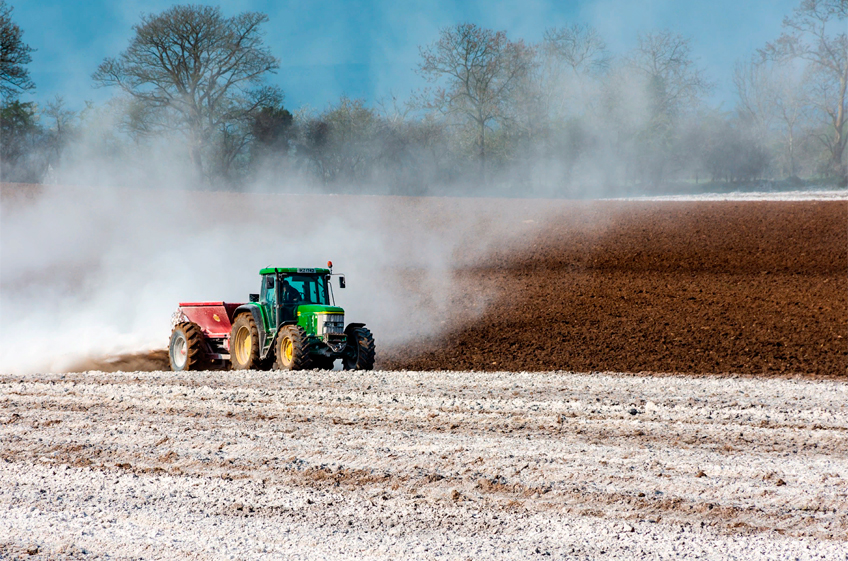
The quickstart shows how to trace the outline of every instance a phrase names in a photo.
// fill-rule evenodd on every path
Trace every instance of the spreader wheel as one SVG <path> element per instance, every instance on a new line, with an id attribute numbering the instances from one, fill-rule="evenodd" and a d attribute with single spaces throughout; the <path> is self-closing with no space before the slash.
<path id="1" fill-rule="evenodd" d="M 307 339 L 306 334 L 303 328 L 297 325 L 288 325 L 283 327 L 277 339 L 275 368 L 281 370 L 303 370 L 312 368 L 312 362 L 307 349 Z"/>
<path id="2" fill-rule="evenodd" d="M 366 327 L 353 327 L 349 326 L 345 331 L 347 338 L 347 344 L 345 348 L 343 359 L 343 366 L 345 370 L 372 370 L 375 362 L 375 345 L 372 333 Z"/>
<path id="3" fill-rule="evenodd" d="M 259 344 L 259 333 L 252 314 L 248 313 L 239 314 L 233 324 L 230 335 L 230 362 L 233 370 L 243 370 L 262 369 L 263 364 L 260 359 L 261 351 Z"/>
<path id="4" fill-rule="evenodd" d="M 205 346 L 203 333 L 199 325 L 192 322 L 185 322 L 176 325 L 172 332 L 169 345 L 169 360 L 172 371 L 190 371 L 207 369 L 210 367 Z"/>

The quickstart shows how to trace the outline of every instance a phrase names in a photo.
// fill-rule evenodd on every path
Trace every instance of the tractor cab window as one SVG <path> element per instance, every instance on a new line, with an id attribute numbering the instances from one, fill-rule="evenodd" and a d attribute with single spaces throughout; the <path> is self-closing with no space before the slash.
<path id="1" fill-rule="evenodd" d="M 265 305 L 270 315 L 269 319 L 272 325 L 276 325 L 278 313 L 276 305 L 277 301 L 276 294 L 276 281 L 275 276 L 270 274 L 263 276 L 260 291 L 259 302 Z"/>
<path id="2" fill-rule="evenodd" d="M 268 304 L 273 308 L 276 302 L 275 279 L 274 275 L 264 275 L 260 291 L 260 302 Z"/>
<path id="3" fill-rule="evenodd" d="M 293 274 L 283 277 L 282 293 L 283 303 L 314 304 L 326 305 L 329 303 L 327 293 L 326 280 L 323 276 L 315 275 L 305 275 Z"/>
<path id="4" fill-rule="evenodd" d="M 259 302 L 266 302 L 273 305 L 276 296 L 276 292 L 274 289 L 274 275 L 265 275 L 262 279 L 262 285 L 259 289 Z"/>

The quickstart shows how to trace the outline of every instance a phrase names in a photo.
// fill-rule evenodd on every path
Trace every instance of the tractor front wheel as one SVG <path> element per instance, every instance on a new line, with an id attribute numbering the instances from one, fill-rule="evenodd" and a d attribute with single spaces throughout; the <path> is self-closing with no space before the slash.
<path id="1" fill-rule="evenodd" d="M 372 333 L 367 328 L 361 327 L 348 327 L 345 331 L 347 338 L 347 344 L 345 348 L 343 359 L 343 366 L 345 370 L 373 370 L 375 359 L 375 345 Z"/>
<path id="2" fill-rule="evenodd" d="M 205 369 L 209 367 L 204 341 L 204 336 L 200 326 L 192 322 L 184 322 L 176 325 L 172 332 L 169 344 L 169 363 L 172 371 L 192 371 Z"/>
<path id="3" fill-rule="evenodd" d="M 297 325 L 287 325 L 281 329 L 277 339 L 275 368 L 281 370 L 303 370 L 310 369 L 312 366 L 307 347 L 307 339 L 306 334 L 303 328 Z"/>
<path id="4" fill-rule="evenodd" d="M 259 344 L 259 333 L 252 314 L 248 313 L 238 315 L 232 326 L 230 337 L 230 359 L 233 370 L 243 370 L 262 369 L 262 364 L 260 359 L 261 351 Z"/>

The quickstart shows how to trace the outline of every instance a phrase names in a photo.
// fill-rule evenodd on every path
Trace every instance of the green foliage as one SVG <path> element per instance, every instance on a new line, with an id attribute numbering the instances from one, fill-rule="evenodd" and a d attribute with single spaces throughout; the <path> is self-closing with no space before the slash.
<path id="1" fill-rule="evenodd" d="M 256 143 L 260 146 L 270 148 L 285 149 L 290 139 L 293 125 L 293 115 L 286 109 L 281 106 L 275 107 L 262 107 L 253 117 L 251 125 L 251 131 Z"/>
<path id="2" fill-rule="evenodd" d="M 26 65 L 32 61 L 30 53 L 34 50 L 22 40 L 23 30 L 12 20 L 11 13 L 13 9 L 4 0 L 0 0 L 0 96 L 5 100 L 15 99 L 20 93 L 36 88 L 30 78 Z"/>
<path id="3" fill-rule="evenodd" d="M 43 132 L 39 125 L 34 104 L 11 101 L 3 104 L 0 108 L 0 160 L 3 164 L 0 168 L 0 180 L 10 182 L 36 183 L 40 181 L 46 169 L 46 162 L 41 149 L 43 141 Z"/>

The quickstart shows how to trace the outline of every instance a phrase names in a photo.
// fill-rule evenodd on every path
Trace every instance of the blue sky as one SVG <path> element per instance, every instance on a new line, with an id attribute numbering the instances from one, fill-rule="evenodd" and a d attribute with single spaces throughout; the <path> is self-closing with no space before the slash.
<path id="1" fill-rule="evenodd" d="M 284 88 L 287 107 L 295 109 L 306 104 L 320 111 L 343 94 L 373 103 L 392 94 L 404 99 L 422 83 L 414 71 L 418 58 L 418 46 L 436 40 L 439 28 L 466 20 L 488 28 L 505 29 L 511 37 L 537 42 L 546 27 L 583 23 L 593 25 L 601 32 L 613 53 L 620 54 L 632 47 L 639 32 L 667 28 L 691 37 L 695 56 L 718 86 L 713 101 L 729 108 L 733 102 L 731 76 L 733 64 L 780 34 L 782 17 L 790 13 L 800 0 L 588 0 L 580 1 L 514 0 L 504 1 L 334 0 L 307 2 L 255 0 L 227 0 L 204 4 L 220 5 L 226 16 L 249 10 L 265 12 L 270 18 L 265 27 L 267 45 L 281 61 L 281 69 L 268 80 Z M 176 3 L 158 0 L 110 2 L 103 0 L 7 0 L 14 8 L 13 17 L 24 31 L 24 40 L 36 50 L 29 70 L 38 90 L 25 98 L 41 102 L 61 93 L 71 108 L 80 109 L 85 100 L 103 101 L 115 92 L 92 88 L 91 75 L 104 57 L 114 56 L 125 49 L 141 13 L 158 13 Z"/>

